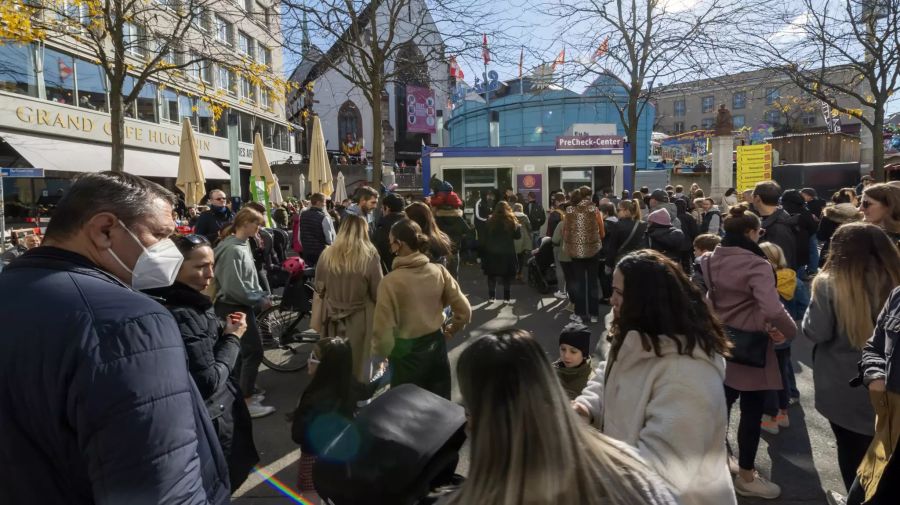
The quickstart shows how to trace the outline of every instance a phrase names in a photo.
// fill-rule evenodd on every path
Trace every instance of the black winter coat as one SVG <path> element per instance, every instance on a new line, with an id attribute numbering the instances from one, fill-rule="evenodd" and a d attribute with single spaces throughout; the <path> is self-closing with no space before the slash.
<path id="1" fill-rule="evenodd" d="M 208 210 L 201 213 L 197 220 L 195 227 L 195 233 L 204 236 L 209 240 L 211 244 L 215 244 L 219 238 L 219 232 L 234 220 L 235 214 L 226 207 L 224 212 L 217 212 L 213 210 Z"/>
<path id="2" fill-rule="evenodd" d="M 647 240 L 650 248 L 655 250 L 664 254 L 672 260 L 680 263 L 684 250 L 684 245 L 686 241 L 685 235 L 681 230 L 671 226 L 663 226 L 651 223 L 647 230 Z"/>
<path id="3" fill-rule="evenodd" d="M 372 241 L 381 259 L 382 269 L 385 274 L 392 270 L 392 264 L 394 257 L 390 249 L 390 228 L 397 222 L 407 217 L 404 211 L 397 213 L 393 213 L 383 216 L 378 222 L 372 237 Z"/>
<path id="4" fill-rule="evenodd" d="M 518 271 L 518 257 L 515 246 L 515 241 L 521 238 L 521 226 L 517 225 L 511 229 L 505 226 L 494 226 L 490 221 L 486 226 L 486 236 L 482 244 L 483 250 L 481 266 L 483 271 L 486 275 L 514 277 Z"/>
<path id="5" fill-rule="evenodd" d="M 770 242 L 780 246 L 784 253 L 787 264 L 792 269 L 798 268 L 797 250 L 798 250 L 796 233 L 794 227 L 796 223 L 791 220 L 791 216 L 785 211 L 779 208 L 769 216 L 762 217 L 762 228 L 765 229 L 765 234 L 760 238 L 760 242 Z"/>
<path id="6" fill-rule="evenodd" d="M 140 505 L 229 503 L 229 481 L 227 465 L 202 398 L 187 369 L 185 348 L 172 314 L 149 296 L 135 291 L 79 254 L 48 246 L 32 249 L 0 272 L 0 319 L 4 324 L 0 337 L 0 484 L 0 504 L 78 505 L 126 503 Z"/>
<path id="7" fill-rule="evenodd" d="M 463 216 L 463 212 L 458 209 L 436 209 L 434 213 L 436 222 L 441 231 L 447 234 L 453 244 L 453 251 L 458 253 L 465 237 L 471 234 L 471 229 Z"/>
<path id="8" fill-rule="evenodd" d="M 627 253 L 647 247 L 647 239 L 646 235 L 647 223 L 630 219 L 620 219 L 613 230 L 608 230 L 604 240 L 604 247 L 606 251 L 606 266 L 610 268 L 615 268 L 617 261 Z M 635 231 L 633 235 L 631 233 L 635 226 L 639 227 Z M 627 238 L 631 235 L 631 239 Z"/>
<path id="9" fill-rule="evenodd" d="M 240 487 L 259 458 L 254 444 L 250 414 L 236 380 L 231 375 L 240 354 L 240 341 L 234 334 L 223 334 L 224 326 L 214 313 L 212 303 L 208 297 L 187 286 L 176 281 L 172 286 L 146 291 L 152 296 L 156 297 L 172 314 L 178 324 L 187 354 L 188 369 L 203 398 L 215 428 L 229 467 L 231 489 L 235 490 Z"/>

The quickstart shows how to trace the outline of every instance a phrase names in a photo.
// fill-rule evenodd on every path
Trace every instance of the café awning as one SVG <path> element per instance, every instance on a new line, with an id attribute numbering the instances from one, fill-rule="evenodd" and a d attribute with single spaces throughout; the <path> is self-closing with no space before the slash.
<path id="1" fill-rule="evenodd" d="M 99 172 L 109 170 L 111 159 L 111 149 L 109 145 L 71 141 L 58 138 L 17 133 L 0 132 L 0 137 L 14 149 L 34 167 L 49 170 L 69 172 Z M 160 152 L 126 148 L 125 153 L 125 172 L 144 177 L 178 178 L 179 155 Z M 200 158 L 206 180 L 229 180 L 229 174 L 223 170 L 213 161 Z"/>

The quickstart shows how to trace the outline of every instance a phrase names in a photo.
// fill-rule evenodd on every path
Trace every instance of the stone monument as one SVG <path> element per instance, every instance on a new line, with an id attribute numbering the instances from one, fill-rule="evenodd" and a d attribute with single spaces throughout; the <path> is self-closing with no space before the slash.
<path id="1" fill-rule="evenodd" d="M 715 126 L 715 135 L 712 139 L 711 145 L 712 151 L 711 181 L 710 196 L 718 201 L 724 194 L 727 189 L 733 187 L 734 182 L 733 173 L 733 158 L 734 144 L 732 115 L 725 105 L 721 104 L 718 110 Z"/>

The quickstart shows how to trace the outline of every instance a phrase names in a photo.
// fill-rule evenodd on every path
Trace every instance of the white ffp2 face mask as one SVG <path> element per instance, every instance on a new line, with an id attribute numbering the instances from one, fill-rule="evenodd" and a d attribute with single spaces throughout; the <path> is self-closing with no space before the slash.
<path id="1" fill-rule="evenodd" d="M 167 238 L 159 241 L 148 248 L 143 245 L 133 232 L 120 221 L 119 222 L 122 226 L 143 250 L 133 268 L 128 268 L 113 251 L 109 249 L 110 254 L 120 265 L 132 275 L 132 287 L 137 290 L 150 289 L 169 286 L 174 283 L 184 258 L 173 241 Z"/>

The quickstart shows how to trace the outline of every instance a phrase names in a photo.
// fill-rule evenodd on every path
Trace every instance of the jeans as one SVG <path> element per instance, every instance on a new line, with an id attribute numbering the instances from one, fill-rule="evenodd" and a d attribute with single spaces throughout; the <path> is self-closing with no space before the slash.
<path id="1" fill-rule="evenodd" d="M 501 278 L 503 286 L 503 292 L 504 296 L 503 299 L 508 301 L 510 298 L 510 288 L 511 276 L 502 276 Z M 496 286 L 497 280 L 497 276 L 488 275 L 488 280 L 489 298 L 491 299 L 495 298 Z"/>
<path id="2" fill-rule="evenodd" d="M 222 319 L 232 312 L 242 312 L 246 314 L 247 329 L 240 340 L 240 347 L 239 364 L 233 369 L 238 372 L 238 379 L 240 387 L 245 398 L 250 397 L 253 393 L 258 372 L 259 366 L 262 362 L 263 348 L 255 314 L 252 307 L 216 302 L 214 309 L 217 316 Z"/>
<path id="3" fill-rule="evenodd" d="M 806 267 L 801 267 L 796 269 L 797 277 L 797 282 L 794 297 L 793 299 L 785 303 L 785 306 L 791 316 L 795 321 L 803 319 L 806 310 L 810 302 L 810 296 L 809 285 L 802 280 L 803 275 Z"/>
<path id="4" fill-rule="evenodd" d="M 775 352 L 781 376 L 782 384 L 782 389 L 777 391 L 770 391 L 766 399 L 765 414 L 771 416 L 777 415 L 779 409 L 785 410 L 789 407 L 790 390 L 790 377 L 792 373 L 790 366 L 791 356 L 791 350 L 789 346 L 783 349 L 776 348 Z"/>
<path id="5" fill-rule="evenodd" d="M 538 248 L 540 244 L 541 239 L 543 235 L 538 231 L 532 231 L 531 236 L 532 234 L 532 240 L 533 248 Z"/>
<path id="6" fill-rule="evenodd" d="M 753 470 L 761 432 L 761 423 L 766 396 L 770 391 L 739 391 L 724 385 L 729 418 L 732 406 L 739 397 L 741 413 L 738 429 L 737 439 L 739 451 L 738 459 L 740 468 L 746 470 Z"/>
<path id="7" fill-rule="evenodd" d="M 558 291 L 562 292 L 566 292 L 567 282 L 567 278 L 564 271 L 562 262 L 559 259 L 560 247 L 553 247 L 554 264 L 556 273 L 557 287 Z"/>
<path id="8" fill-rule="evenodd" d="M 809 257 L 809 262 L 807 268 L 807 275 L 811 276 L 817 274 L 820 258 L 818 241 L 816 235 L 813 234 L 809 240 L 809 248 L 810 252 Z"/>
<path id="9" fill-rule="evenodd" d="M 572 267 L 572 293 L 574 300 L 575 310 L 575 314 L 583 319 L 591 317 L 599 317 L 599 260 L 595 257 L 590 258 L 574 258 L 571 263 Z"/>
<path id="10" fill-rule="evenodd" d="M 835 437 L 838 455 L 838 464 L 845 486 L 848 491 L 851 489 L 853 482 L 856 477 L 856 472 L 865 455 L 868 448 L 872 441 L 873 437 L 855 432 L 831 422 L 830 424 Z"/>

